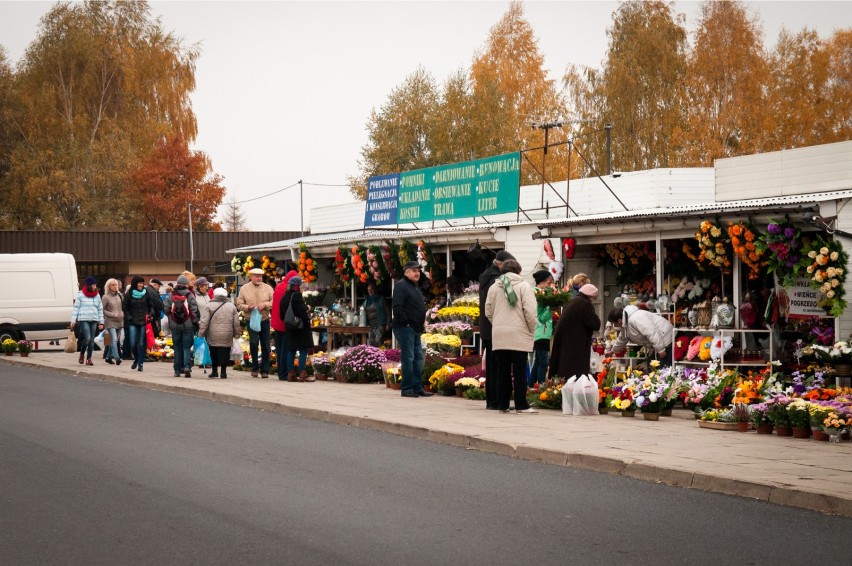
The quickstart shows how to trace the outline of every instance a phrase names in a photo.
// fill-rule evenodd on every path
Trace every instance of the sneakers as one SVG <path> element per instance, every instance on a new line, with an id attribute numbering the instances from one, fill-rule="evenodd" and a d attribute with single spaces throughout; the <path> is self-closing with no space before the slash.
<path id="1" fill-rule="evenodd" d="M 538 412 L 537 410 L 531 407 L 526 409 L 515 411 L 519 414 L 537 414 Z"/>
<path id="2" fill-rule="evenodd" d="M 82 365 L 83 363 L 84 365 L 84 355 L 85 354 L 81 353 L 78 360 L 78 363 Z"/>
<path id="3" fill-rule="evenodd" d="M 93 362 L 91 358 L 88 358 L 85 363 L 85 365 L 89 366 L 93 366 Z"/>
<path id="4" fill-rule="evenodd" d="M 143 370 L 143 365 L 141 364 L 139 364 L 137 368 L 137 371 L 142 372 Z"/>
<path id="5" fill-rule="evenodd" d="M 114 362 L 112 358 L 106 358 L 105 360 L 107 364 L 114 365 L 115 362 Z"/>

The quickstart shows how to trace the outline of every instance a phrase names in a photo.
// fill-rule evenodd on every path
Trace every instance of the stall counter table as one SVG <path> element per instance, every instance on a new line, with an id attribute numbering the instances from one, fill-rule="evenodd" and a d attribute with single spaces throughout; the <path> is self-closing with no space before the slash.
<path id="1" fill-rule="evenodd" d="M 311 329 L 318 332 L 321 328 L 327 332 L 328 340 L 328 351 L 330 352 L 337 348 L 336 339 L 339 335 L 342 342 L 342 336 L 347 335 L 352 336 L 353 344 L 358 343 L 364 345 L 368 343 L 370 328 L 369 326 L 334 326 L 330 325 L 323 327 L 314 327 Z"/>

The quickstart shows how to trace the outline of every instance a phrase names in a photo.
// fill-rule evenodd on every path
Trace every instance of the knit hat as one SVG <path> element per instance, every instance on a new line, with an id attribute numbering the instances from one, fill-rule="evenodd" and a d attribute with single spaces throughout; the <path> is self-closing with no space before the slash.
<path id="1" fill-rule="evenodd" d="M 302 285 L 302 279 L 298 275 L 290 278 L 289 283 L 288 281 L 288 286 L 296 286 L 298 287 Z"/>
<path id="2" fill-rule="evenodd" d="M 219 297 L 227 297 L 228 295 L 228 291 L 224 288 L 218 288 L 214 289 L 213 294 L 214 298 Z"/>
<path id="3" fill-rule="evenodd" d="M 511 259 L 514 261 L 515 257 L 507 251 L 503 250 L 502 250 L 498 252 L 497 253 L 495 259 L 496 261 L 501 262 Z"/>
<path id="4" fill-rule="evenodd" d="M 88 286 L 95 285 L 96 283 L 96 279 L 92 276 L 87 276 L 84 281 L 84 285 Z"/>
<path id="5" fill-rule="evenodd" d="M 182 275 L 177 278 L 176 283 L 178 285 L 185 285 L 183 286 L 189 285 L 190 281 L 188 277 Z"/>
<path id="6" fill-rule="evenodd" d="M 538 284 L 548 279 L 553 277 L 549 270 L 540 270 L 533 273 L 533 278 L 536 284 Z"/>
<path id="7" fill-rule="evenodd" d="M 208 280 L 204 277 L 200 277 L 196 279 L 195 286 L 199 287 L 203 285 L 208 285 L 209 287 L 209 283 Z"/>
<path id="8" fill-rule="evenodd" d="M 588 282 L 587 284 L 583 285 L 579 290 L 580 293 L 589 297 L 595 297 L 598 293 L 598 288 Z"/>

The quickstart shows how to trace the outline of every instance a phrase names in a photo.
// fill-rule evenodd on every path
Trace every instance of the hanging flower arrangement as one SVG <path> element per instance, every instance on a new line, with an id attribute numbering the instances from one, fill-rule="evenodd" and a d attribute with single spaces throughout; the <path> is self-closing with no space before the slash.
<path id="1" fill-rule="evenodd" d="M 377 285 L 381 285 L 382 281 L 387 278 L 382 255 L 378 247 L 374 245 L 370 245 L 367 249 L 366 253 L 367 259 L 367 265 L 371 279 Z"/>
<path id="2" fill-rule="evenodd" d="M 755 244 L 758 249 L 766 253 L 767 264 L 769 273 L 775 273 L 780 284 L 785 287 L 790 287 L 794 284 L 799 272 L 802 258 L 801 250 L 802 246 L 801 233 L 786 217 L 782 220 L 771 220 L 767 227 L 767 233 Z"/>
<path id="3" fill-rule="evenodd" d="M 249 275 L 249 271 L 255 267 L 255 261 L 253 257 L 249 254 L 244 260 L 242 268 L 243 272 L 246 277 Z"/>
<path id="4" fill-rule="evenodd" d="M 699 230 L 695 233 L 695 237 L 699 244 L 700 251 L 699 260 L 706 261 L 719 268 L 724 272 L 728 272 L 732 265 L 732 254 L 730 242 L 725 231 L 719 226 L 713 222 L 706 220 L 700 224 Z"/>
<path id="5" fill-rule="evenodd" d="M 563 251 L 564 259 L 567 260 L 573 259 L 576 249 L 576 240 L 572 237 L 564 238 L 562 242 L 563 246 Z"/>
<path id="6" fill-rule="evenodd" d="M 274 278 L 276 275 L 276 268 L 277 266 L 275 258 L 273 256 L 265 255 L 262 258 L 260 267 L 264 270 L 264 275 L 270 278 Z"/>
<path id="7" fill-rule="evenodd" d="M 349 262 L 348 251 L 343 247 L 338 247 L 335 257 L 335 275 L 344 283 L 349 283 L 353 275 L 350 260 Z"/>
<path id="8" fill-rule="evenodd" d="M 616 282 L 622 284 L 638 280 L 653 272 L 656 254 L 651 248 L 648 242 L 636 242 L 634 243 L 606 244 L 605 250 L 617 270 Z"/>
<path id="9" fill-rule="evenodd" d="M 758 249 L 759 234 L 748 222 L 740 222 L 738 223 L 729 223 L 727 231 L 732 245 L 733 251 L 743 264 L 749 268 L 748 279 L 753 280 L 758 279 L 762 270 L 765 266 L 764 251 Z"/>
<path id="10" fill-rule="evenodd" d="M 399 279 L 402 275 L 402 271 L 400 261 L 400 247 L 391 241 L 386 241 L 384 246 L 382 247 L 381 254 L 385 267 L 386 271 L 392 279 Z"/>
<path id="11" fill-rule="evenodd" d="M 242 256 L 236 255 L 231 259 L 231 268 L 232 272 L 239 275 L 243 273 L 243 265 L 246 258 Z"/>
<path id="12" fill-rule="evenodd" d="M 352 246 L 350 260 L 356 281 L 366 284 L 369 280 L 369 270 L 366 263 L 364 250 L 357 244 Z"/>
<path id="13" fill-rule="evenodd" d="M 842 244 L 836 241 L 826 241 L 821 237 L 817 237 L 806 252 L 809 263 L 806 268 L 811 286 L 819 291 L 818 305 L 831 315 L 837 317 L 841 316 L 847 304 L 844 298 L 845 290 L 844 286 L 846 277 L 848 254 L 844 250 Z"/>
<path id="14" fill-rule="evenodd" d="M 401 266 L 403 266 L 410 261 L 418 261 L 417 247 L 407 240 L 403 239 L 400 244 L 398 257 Z"/>
<path id="15" fill-rule="evenodd" d="M 317 280 L 317 274 L 316 263 L 304 242 L 299 244 L 299 255 L 297 265 L 297 272 L 304 282 L 309 283 Z"/>
<path id="16" fill-rule="evenodd" d="M 690 238 L 684 240 L 682 246 L 682 251 L 685 256 L 694 262 L 699 271 L 705 271 L 705 265 L 704 265 L 699 244 L 697 240 Z"/>

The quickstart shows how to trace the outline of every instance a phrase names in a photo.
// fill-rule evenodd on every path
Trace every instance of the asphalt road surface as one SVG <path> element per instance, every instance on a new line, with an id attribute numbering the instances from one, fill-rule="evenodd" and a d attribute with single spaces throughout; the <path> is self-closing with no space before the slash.
<path id="1" fill-rule="evenodd" d="M 55 373 L 0 365 L 0 565 L 54 564 L 71 565 L 190 564 L 405 564 L 517 565 L 536 564 L 848 564 L 852 519 L 826 516 L 809 511 L 498 456 L 418 440 Z"/>

